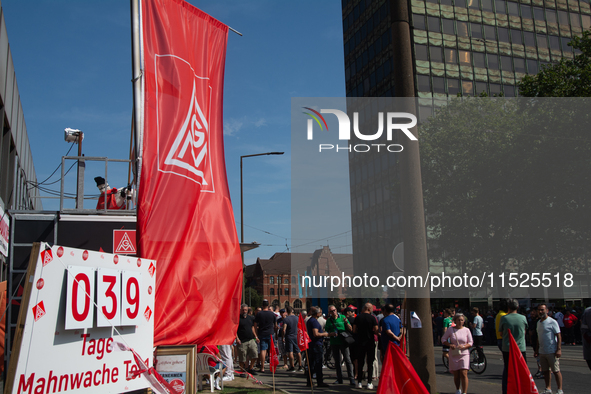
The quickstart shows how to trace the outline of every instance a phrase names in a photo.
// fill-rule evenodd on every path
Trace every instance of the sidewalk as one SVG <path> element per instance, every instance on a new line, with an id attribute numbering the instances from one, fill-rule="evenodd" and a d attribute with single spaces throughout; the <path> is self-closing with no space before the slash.
<path id="1" fill-rule="evenodd" d="M 275 375 L 275 387 L 276 391 L 290 394 L 306 394 L 311 392 L 310 387 L 306 387 L 306 379 L 303 372 L 290 373 L 280 368 Z M 324 368 L 324 380 L 331 386 L 327 388 L 314 388 L 314 392 L 323 393 L 351 393 L 368 392 L 366 388 L 366 382 L 364 382 L 363 389 L 358 389 L 346 384 L 332 384 L 336 379 L 336 371 Z M 437 368 L 437 389 L 440 394 L 454 394 L 456 390 L 453 380 L 453 376 L 449 373 L 444 372 Z M 501 392 L 501 381 L 495 382 L 491 382 L 475 379 L 470 379 L 470 392 L 486 393 L 487 392 Z M 225 382 L 225 386 L 229 387 L 244 388 L 262 388 L 259 384 L 254 384 L 252 380 L 239 377 L 236 374 L 234 381 Z M 272 387 L 273 377 L 270 372 L 256 374 L 255 378 Z M 374 387 L 380 381 L 374 380 Z M 473 373 L 469 378 L 476 377 Z"/>

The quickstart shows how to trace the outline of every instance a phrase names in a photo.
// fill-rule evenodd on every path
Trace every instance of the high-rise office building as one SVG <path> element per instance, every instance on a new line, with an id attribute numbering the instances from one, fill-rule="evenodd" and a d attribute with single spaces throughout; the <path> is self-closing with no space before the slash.
<path id="1" fill-rule="evenodd" d="M 588 0 L 435 0 L 408 0 L 408 5 L 413 55 L 415 94 L 418 99 L 420 120 L 432 114 L 433 108 L 445 104 L 448 98 L 460 93 L 465 96 L 475 96 L 483 93 L 512 97 L 518 94 L 516 84 L 524 75 L 537 73 L 543 65 L 574 56 L 573 49 L 566 44 L 573 38 L 591 27 L 591 8 Z M 384 274 L 396 269 L 392 264 L 393 249 L 402 241 L 401 212 L 398 196 L 400 186 L 395 154 L 351 152 L 349 158 L 354 263 L 356 267 L 364 264 L 364 260 L 383 262 Z M 391 8 L 395 2 L 407 0 L 342 0 L 346 90 L 347 97 L 396 97 L 393 79 L 394 50 L 392 36 Z"/>

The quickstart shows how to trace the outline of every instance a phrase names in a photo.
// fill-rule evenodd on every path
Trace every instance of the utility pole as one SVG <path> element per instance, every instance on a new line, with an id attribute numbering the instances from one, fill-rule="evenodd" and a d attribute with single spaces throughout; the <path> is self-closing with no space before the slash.
<path id="1" fill-rule="evenodd" d="M 402 224 L 403 228 L 405 275 L 419 275 L 425 279 L 428 272 L 428 263 L 426 245 L 426 235 L 420 165 L 420 158 L 418 141 L 402 141 L 404 148 L 399 155 L 401 190 Z M 392 40 L 394 50 L 393 57 L 394 86 L 395 96 L 409 98 L 400 102 L 405 108 L 396 109 L 416 115 L 413 63 L 412 58 L 412 45 L 409 12 L 409 0 L 390 0 Z M 434 352 L 431 324 L 430 292 L 428 288 L 419 288 L 408 291 L 406 313 L 415 312 L 421 320 L 422 328 L 409 328 L 409 343 L 410 361 L 427 389 L 432 394 L 437 393 L 436 382 Z M 417 136 L 417 131 L 415 127 L 412 132 Z M 406 321 L 411 322 L 410 315 Z"/>

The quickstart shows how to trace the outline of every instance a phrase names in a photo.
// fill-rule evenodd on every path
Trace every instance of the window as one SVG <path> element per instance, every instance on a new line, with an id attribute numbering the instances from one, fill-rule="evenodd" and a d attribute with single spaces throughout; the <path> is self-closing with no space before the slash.
<path id="1" fill-rule="evenodd" d="M 496 40 L 495 27 L 493 26 L 488 25 L 484 25 L 484 27 L 485 39 L 490 40 Z"/>
<path id="2" fill-rule="evenodd" d="M 540 21 L 544 21 L 544 11 L 543 9 L 538 7 L 534 7 L 534 16 L 535 20 Z"/>
<path id="3" fill-rule="evenodd" d="M 295 276 L 292 276 L 291 279 L 291 283 L 294 284 L 296 283 L 296 279 Z"/>
<path id="4" fill-rule="evenodd" d="M 286 276 L 284 279 L 284 283 L 283 281 L 284 284 L 289 284 L 289 280 Z"/>
<path id="5" fill-rule="evenodd" d="M 490 90 L 491 96 L 496 96 L 500 95 L 501 91 L 501 85 L 499 84 L 490 84 Z"/>
<path id="6" fill-rule="evenodd" d="M 269 282 L 270 284 L 274 284 L 274 277 L 272 276 L 269 277 Z"/>
<path id="7" fill-rule="evenodd" d="M 460 50 L 459 53 L 460 64 L 463 65 L 471 65 L 471 58 L 470 53 L 471 52 L 467 51 Z"/>
<path id="8" fill-rule="evenodd" d="M 296 288 L 294 288 L 296 287 L 292 288 L 291 293 L 292 296 L 296 296 Z"/>
<path id="9" fill-rule="evenodd" d="M 515 87 L 511 85 L 503 85 L 504 95 L 506 97 L 515 97 Z"/>
<path id="10" fill-rule="evenodd" d="M 429 60 L 428 56 L 427 47 L 426 45 L 415 44 L 415 55 L 417 60 L 425 61 Z"/>
<path id="11" fill-rule="evenodd" d="M 279 276 L 277 276 L 277 284 L 280 285 L 281 283 L 281 277 Z"/>
<path id="12" fill-rule="evenodd" d="M 436 93 L 445 93 L 444 78 L 440 77 L 433 77 L 433 92 Z"/>
<path id="13" fill-rule="evenodd" d="M 496 54 L 492 54 L 488 53 L 487 56 L 488 68 L 494 70 L 498 70 L 499 68 L 499 60 L 497 55 Z"/>
<path id="14" fill-rule="evenodd" d="M 499 14 L 506 14 L 506 4 L 505 0 L 495 0 L 495 5 L 496 13 Z"/>
<path id="15" fill-rule="evenodd" d="M 454 21 L 450 19 L 444 19 L 446 18 L 442 19 L 443 31 L 444 35 L 445 34 L 455 35 L 454 26 Z"/>
<path id="16" fill-rule="evenodd" d="M 466 0 L 455 0 L 455 6 L 457 7 L 461 7 L 465 8 L 466 6 Z"/>
<path id="17" fill-rule="evenodd" d="M 440 26 L 440 22 L 439 18 L 428 16 L 427 18 L 428 24 L 428 28 L 430 32 L 441 32 Z"/>
<path id="18" fill-rule="evenodd" d="M 485 58 L 485 54 L 483 53 L 474 53 L 473 56 L 474 62 L 474 66 L 477 67 L 484 68 L 486 67 Z"/>
<path id="19" fill-rule="evenodd" d="M 505 56 L 501 56 L 501 64 L 502 70 L 507 72 L 511 72 L 513 71 L 511 61 L 511 57 Z"/>
<path id="20" fill-rule="evenodd" d="M 484 11 L 493 12 L 493 9 L 492 0 L 483 0 L 481 1 L 482 5 L 482 10 Z"/>
<path id="21" fill-rule="evenodd" d="M 569 38 L 565 37 L 561 37 L 562 48 L 563 52 L 572 52 L 572 47 L 568 46 L 568 43 L 572 40 Z"/>
<path id="22" fill-rule="evenodd" d="M 547 49 L 548 47 L 548 45 L 546 35 L 542 34 L 537 34 L 537 40 L 538 48 Z"/>
<path id="23" fill-rule="evenodd" d="M 445 58 L 445 62 L 448 64 L 456 64 L 458 63 L 457 56 L 457 50 L 453 48 L 445 48 L 444 50 Z"/>
<path id="24" fill-rule="evenodd" d="M 528 5 L 521 4 L 521 13 L 522 19 L 532 19 L 532 10 L 530 6 Z"/>
<path id="25" fill-rule="evenodd" d="M 462 93 L 465 95 L 472 95 L 473 93 L 473 83 L 470 81 L 463 81 L 462 84 Z"/>
<path id="26" fill-rule="evenodd" d="M 576 28 L 580 28 L 581 26 L 581 21 L 579 17 L 579 14 L 574 13 L 570 13 L 570 18 L 571 26 Z"/>
<path id="27" fill-rule="evenodd" d="M 511 32 L 511 39 L 513 44 L 521 45 L 523 44 L 521 35 L 521 31 L 512 29 Z"/>
<path id="28" fill-rule="evenodd" d="M 479 0 L 468 0 L 468 5 L 470 9 L 479 9 Z"/>
<path id="29" fill-rule="evenodd" d="M 509 42 L 509 33 L 507 28 L 498 28 L 498 37 L 500 42 L 510 43 Z"/>
<path id="30" fill-rule="evenodd" d="M 286 309 L 289 305 L 289 301 L 285 301 L 284 306 Z"/>
<path id="31" fill-rule="evenodd" d="M 277 295 L 282 295 L 282 290 L 279 286 L 278 290 Z"/>
<path id="32" fill-rule="evenodd" d="M 430 77 L 425 75 L 418 75 L 417 80 L 417 84 L 418 91 L 423 92 L 430 92 L 431 90 Z"/>
<path id="33" fill-rule="evenodd" d="M 441 47 L 431 47 L 429 48 L 430 52 L 430 58 L 431 62 L 443 62 L 443 58 L 442 49 Z"/>
<path id="34" fill-rule="evenodd" d="M 530 59 L 527 60 L 527 65 L 528 73 L 531 74 L 537 74 L 539 69 L 538 70 L 538 65 L 536 60 Z"/>
<path id="35" fill-rule="evenodd" d="M 413 25 L 415 29 L 424 30 L 426 30 L 425 22 L 425 18 L 424 15 L 414 14 L 413 15 Z"/>
<path id="36" fill-rule="evenodd" d="M 294 308 L 300 309 L 302 308 L 302 304 L 301 299 L 300 301 L 299 299 L 294 301 Z"/>
<path id="37" fill-rule="evenodd" d="M 289 295 L 289 288 L 286 287 L 284 290 L 284 295 Z"/>
<path id="38" fill-rule="evenodd" d="M 526 71 L 525 64 L 525 60 L 521 58 L 514 58 L 514 64 L 515 72 L 521 73 L 525 73 Z"/>
<path id="39" fill-rule="evenodd" d="M 508 14 L 511 16 L 519 16 L 519 5 L 516 3 L 512 2 L 508 2 L 507 5 L 508 10 Z"/>
<path id="40" fill-rule="evenodd" d="M 556 50 L 560 51 L 560 40 L 558 36 L 550 36 L 548 37 L 550 45 L 550 49 Z"/>
<path id="41" fill-rule="evenodd" d="M 476 95 L 480 95 L 482 93 L 487 93 L 487 86 L 486 82 L 477 82 L 475 83 L 476 89 Z"/>
<path id="42" fill-rule="evenodd" d="M 275 294 L 274 288 L 270 288 L 270 295 L 274 296 Z"/>
<path id="43" fill-rule="evenodd" d="M 459 92 L 459 80 L 455 79 L 447 79 L 448 90 L 448 94 L 451 96 L 456 96 Z"/>
<path id="44" fill-rule="evenodd" d="M 581 15 L 582 21 L 582 25 L 583 29 L 587 30 L 587 29 L 591 28 L 591 16 L 587 15 Z"/>
<path id="45" fill-rule="evenodd" d="M 471 23 L 471 29 L 472 37 L 477 39 L 481 39 L 483 38 L 482 29 L 482 25 L 478 23 Z"/>
<path id="46" fill-rule="evenodd" d="M 468 26 L 466 22 L 457 21 L 457 35 L 461 37 L 468 37 Z"/>
<path id="47" fill-rule="evenodd" d="M 556 11 L 548 9 L 546 9 L 546 19 L 548 23 L 557 23 L 557 18 Z"/>
<path id="48" fill-rule="evenodd" d="M 524 41 L 526 46 L 535 47 L 535 37 L 534 33 L 530 32 L 523 32 L 524 36 Z"/>
<path id="49" fill-rule="evenodd" d="M 569 22 L 569 20 L 568 13 L 564 11 L 558 11 L 558 15 L 559 23 L 561 26 L 568 26 Z"/>

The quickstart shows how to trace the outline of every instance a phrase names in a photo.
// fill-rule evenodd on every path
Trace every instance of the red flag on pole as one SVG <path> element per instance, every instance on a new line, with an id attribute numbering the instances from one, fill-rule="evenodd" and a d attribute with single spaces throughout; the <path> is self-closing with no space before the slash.
<path id="1" fill-rule="evenodd" d="M 223 83 L 228 27 L 183 0 L 141 0 L 141 19 L 143 62 L 143 129 L 141 173 L 138 198 L 138 243 L 140 256 L 157 260 L 154 339 L 155 345 L 200 344 L 232 344 L 238 324 L 242 281 L 242 265 L 225 170 L 223 139 Z"/>
<path id="2" fill-rule="evenodd" d="M 379 394 L 429 394 L 410 362 L 400 348 L 400 347 L 390 342 L 386 356 L 385 355 L 377 392 Z"/>
<path id="3" fill-rule="evenodd" d="M 300 350 L 302 352 L 308 349 L 309 345 L 308 345 L 311 341 L 308 335 L 305 322 L 304 321 L 303 317 L 300 313 L 298 321 L 298 331 L 297 336 L 298 346 Z"/>
<path id="4" fill-rule="evenodd" d="M 537 387 L 524 358 L 511 332 L 508 328 L 510 344 L 509 361 L 507 375 L 507 394 L 538 394 Z"/>
<path id="5" fill-rule="evenodd" d="M 272 373 L 276 373 L 276 369 L 279 364 L 279 362 L 274 343 L 272 334 L 271 336 L 269 357 L 270 369 Z"/>

